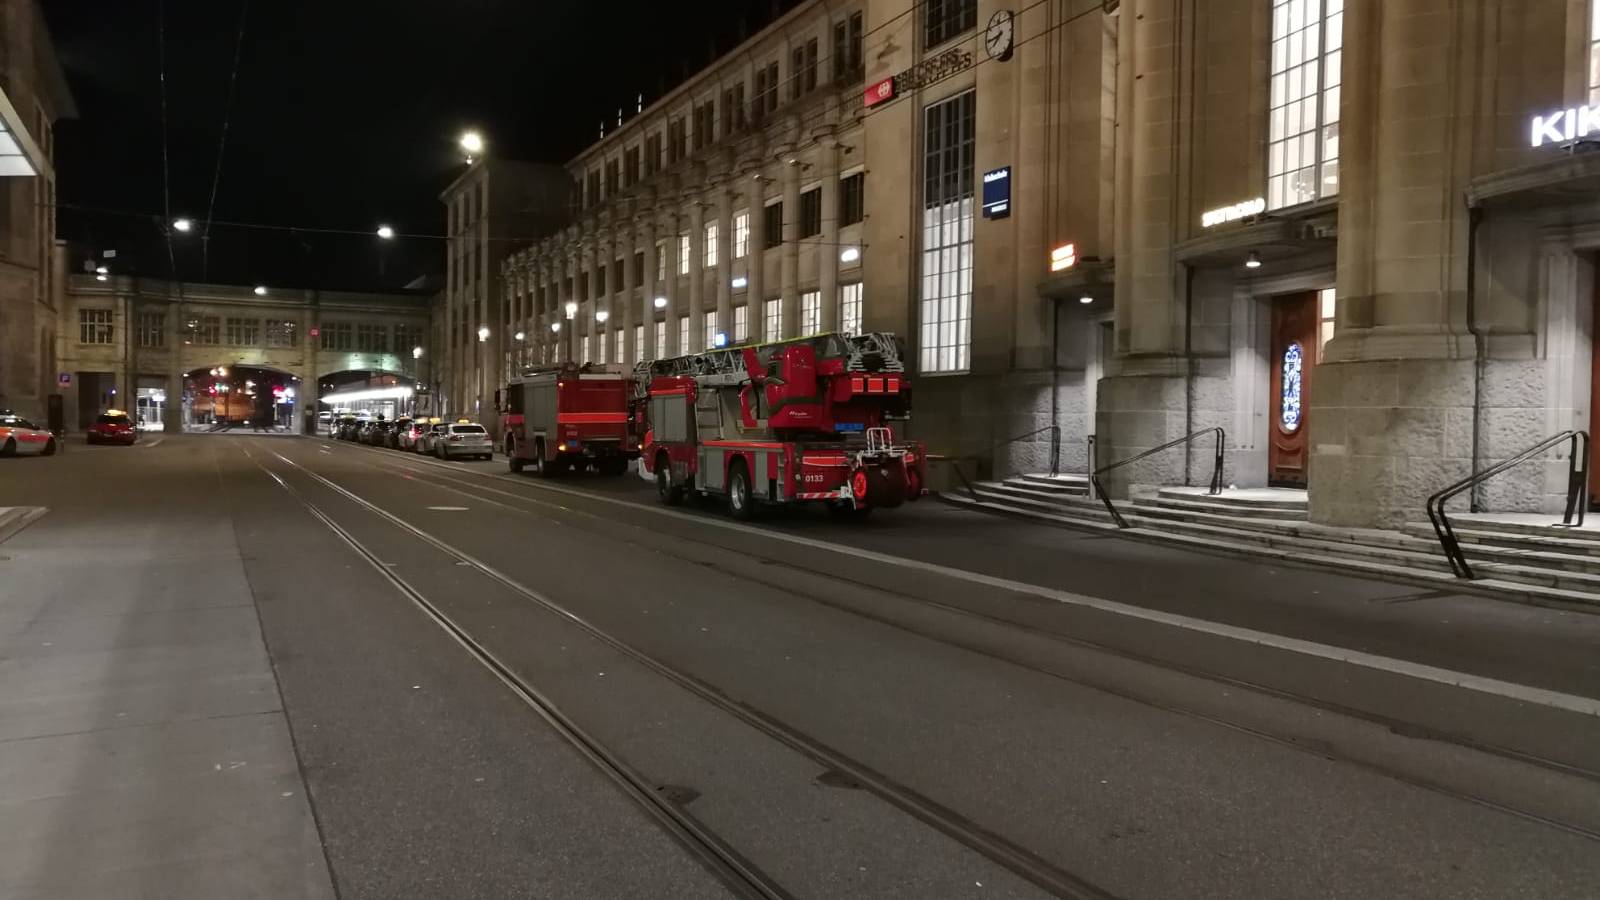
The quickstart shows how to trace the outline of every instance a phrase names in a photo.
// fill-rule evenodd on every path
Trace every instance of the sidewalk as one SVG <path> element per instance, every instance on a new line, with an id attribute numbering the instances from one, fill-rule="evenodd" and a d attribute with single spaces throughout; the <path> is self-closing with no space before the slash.
<path id="1" fill-rule="evenodd" d="M 8 538 L 0 519 L 0 780 L 0 895 L 8 898 L 333 897 L 329 874 L 303 785 L 232 526 L 216 492 L 208 456 L 175 450 L 157 465 L 141 454 L 141 479 L 119 478 L 119 454 L 68 454 L 42 465 L 0 474 L 0 495 L 8 503 L 48 504 L 50 512 Z"/>

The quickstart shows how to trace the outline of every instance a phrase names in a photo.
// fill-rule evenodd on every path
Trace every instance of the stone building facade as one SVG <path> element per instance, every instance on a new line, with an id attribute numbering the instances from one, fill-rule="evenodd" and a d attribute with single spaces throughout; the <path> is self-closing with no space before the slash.
<path id="1" fill-rule="evenodd" d="M 56 183 L 53 165 L 55 123 L 77 115 L 37 0 L 3 0 L 0 4 L 0 409 L 9 408 L 44 421 L 48 396 L 54 393 L 57 374 L 56 343 L 57 310 L 61 307 L 62 259 L 56 243 Z"/>
<path id="2" fill-rule="evenodd" d="M 1600 34 L 1591 0 L 1528 0 L 1514 5 L 1433 0 L 1056 0 L 1019 5 L 997 0 L 863 0 L 858 3 L 804 3 L 592 145 L 566 166 L 581 205 L 566 227 L 507 258 L 496 331 L 525 338 L 502 349 L 500 375 L 531 362 L 569 359 L 618 362 L 837 328 L 893 331 L 906 337 L 916 377 L 915 433 L 934 449 L 998 474 L 1049 466 L 1051 427 L 1061 434 L 1058 468 L 1081 472 L 1211 427 L 1226 431 L 1228 484 L 1306 486 L 1314 521 L 1383 527 L 1418 518 L 1430 492 L 1567 428 L 1588 428 L 1600 370 L 1594 345 L 1600 170 Z M 1554 457 L 1491 481 L 1477 499 L 1487 509 L 1549 509 L 1561 499 L 1567 463 Z M 1117 472 L 1111 489 L 1205 479 L 1212 451 L 1198 442 Z"/>
<path id="3" fill-rule="evenodd" d="M 102 281 L 91 275 L 72 275 L 66 280 L 54 354 L 59 360 L 66 426 L 79 430 L 106 408 L 135 409 L 143 398 L 160 397 L 167 431 L 180 431 L 184 376 L 216 367 L 253 366 L 277 370 L 299 379 L 298 406 L 302 413 L 319 410 L 318 385 L 329 375 L 356 371 L 394 374 L 421 385 L 431 384 L 430 299 L 426 294 L 378 294 L 267 289 L 263 296 L 253 287 L 186 283 L 113 275 Z"/>

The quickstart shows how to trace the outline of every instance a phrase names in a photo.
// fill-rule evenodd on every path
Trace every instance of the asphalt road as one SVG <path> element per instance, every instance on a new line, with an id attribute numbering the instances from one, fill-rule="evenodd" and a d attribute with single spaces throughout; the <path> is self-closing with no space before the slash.
<path id="1" fill-rule="evenodd" d="M 446 462 L 316 439 L 197 434 L 134 448 L 73 448 L 52 459 L 0 460 L 0 505 L 46 505 L 52 511 L 0 546 L 0 580 L 58 605 L 76 601 L 45 561 L 68 545 L 93 569 L 105 520 L 163 536 L 144 559 L 121 553 L 133 607 L 173 610 L 170 597 L 212 590 L 145 576 L 204 545 L 206 560 L 232 560 L 280 701 L 266 705 L 283 723 L 316 839 L 287 852 L 273 896 L 317 894 L 291 879 L 320 866 L 331 892 L 344 897 L 1429 897 L 1596 897 L 1600 885 L 1600 617 L 1029 526 L 924 502 L 847 524 L 809 510 L 777 511 L 747 526 L 710 504 L 666 510 L 638 478 L 512 476 L 500 462 Z M 71 839 L 66 818 L 44 835 L 0 846 L 0 858 L 40 870 L 94 855 L 100 834 L 79 837 L 71 855 L 45 845 Z M 23 813 L 14 797 L 37 762 L 8 737 L 0 701 L 0 816 Z M 156 798 L 162 821 L 185 821 L 216 801 L 205 786 Z M 279 809 L 281 778 L 233 799 L 240 810 Z M 39 615 L 5 616 L 16 591 L 0 605 L 19 647 L 35 634 Z M 241 814 L 238 829 L 269 820 L 274 847 L 309 826 Z M 181 636 L 199 602 L 162 621 Z M 150 896 L 204 896 L 180 886 Z"/>

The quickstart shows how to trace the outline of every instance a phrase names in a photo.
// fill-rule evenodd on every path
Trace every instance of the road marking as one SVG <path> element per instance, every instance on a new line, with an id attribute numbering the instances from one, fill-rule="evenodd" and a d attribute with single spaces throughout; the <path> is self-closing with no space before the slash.
<path id="1" fill-rule="evenodd" d="M 434 511 L 468 511 L 469 507 L 457 506 L 430 506 L 426 509 Z"/>
<path id="2" fill-rule="evenodd" d="M 917 560 L 673 510 L 477 470 L 420 460 L 436 467 L 473 474 L 691 522 L 955 579 L 991 588 L 1035 596 L 1065 604 L 1374 670 L 1584 715 L 1600 716 L 1600 699 L 1541 688 L 1217 622 L 1137 606 Z"/>

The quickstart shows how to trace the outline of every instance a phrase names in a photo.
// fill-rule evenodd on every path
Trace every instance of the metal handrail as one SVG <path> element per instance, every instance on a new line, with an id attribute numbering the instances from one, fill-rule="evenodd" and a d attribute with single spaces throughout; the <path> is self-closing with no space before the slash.
<path id="1" fill-rule="evenodd" d="M 1059 425 L 1048 425 L 996 444 L 994 449 L 997 455 L 999 448 L 1028 439 L 1047 431 L 1051 433 L 1050 468 L 1050 473 L 1052 477 L 1059 474 L 1059 466 L 1061 431 Z"/>
<path id="2" fill-rule="evenodd" d="M 1465 557 L 1445 509 L 1446 502 L 1454 496 L 1514 467 L 1530 460 L 1565 442 L 1569 442 L 1569 477 L 1566 503 L 1562 522 L 1555 523 L 1555 527 L 1581 527 L 1585 516 L 1589 458 L 1589 434 L 1582 430 L 1567 430 L 1547 438 L 1515 456 L 1460 480 L 1431 495 L 1427 501 L 1426 510 L 1455 577 L 1469 579 L 1475 577 Z"/>
<path id="3" fill-rule="evenodd" d="M 1099 475 L 1144 459 L 1177 446 L 1187 444 L 1202 436 L 1215 433 L 1216 439 L 1214 466 L 1207 495 L 1219 495 L 1222 488 L 1226 436 L 1223 427 L 1214 427 L 1200 430 L 1092 471 L 1090 477 L 1092 487 L 1119 528 L 1129 527 L 1126 521 L 1114 506 L 1099 480 Z"/>

